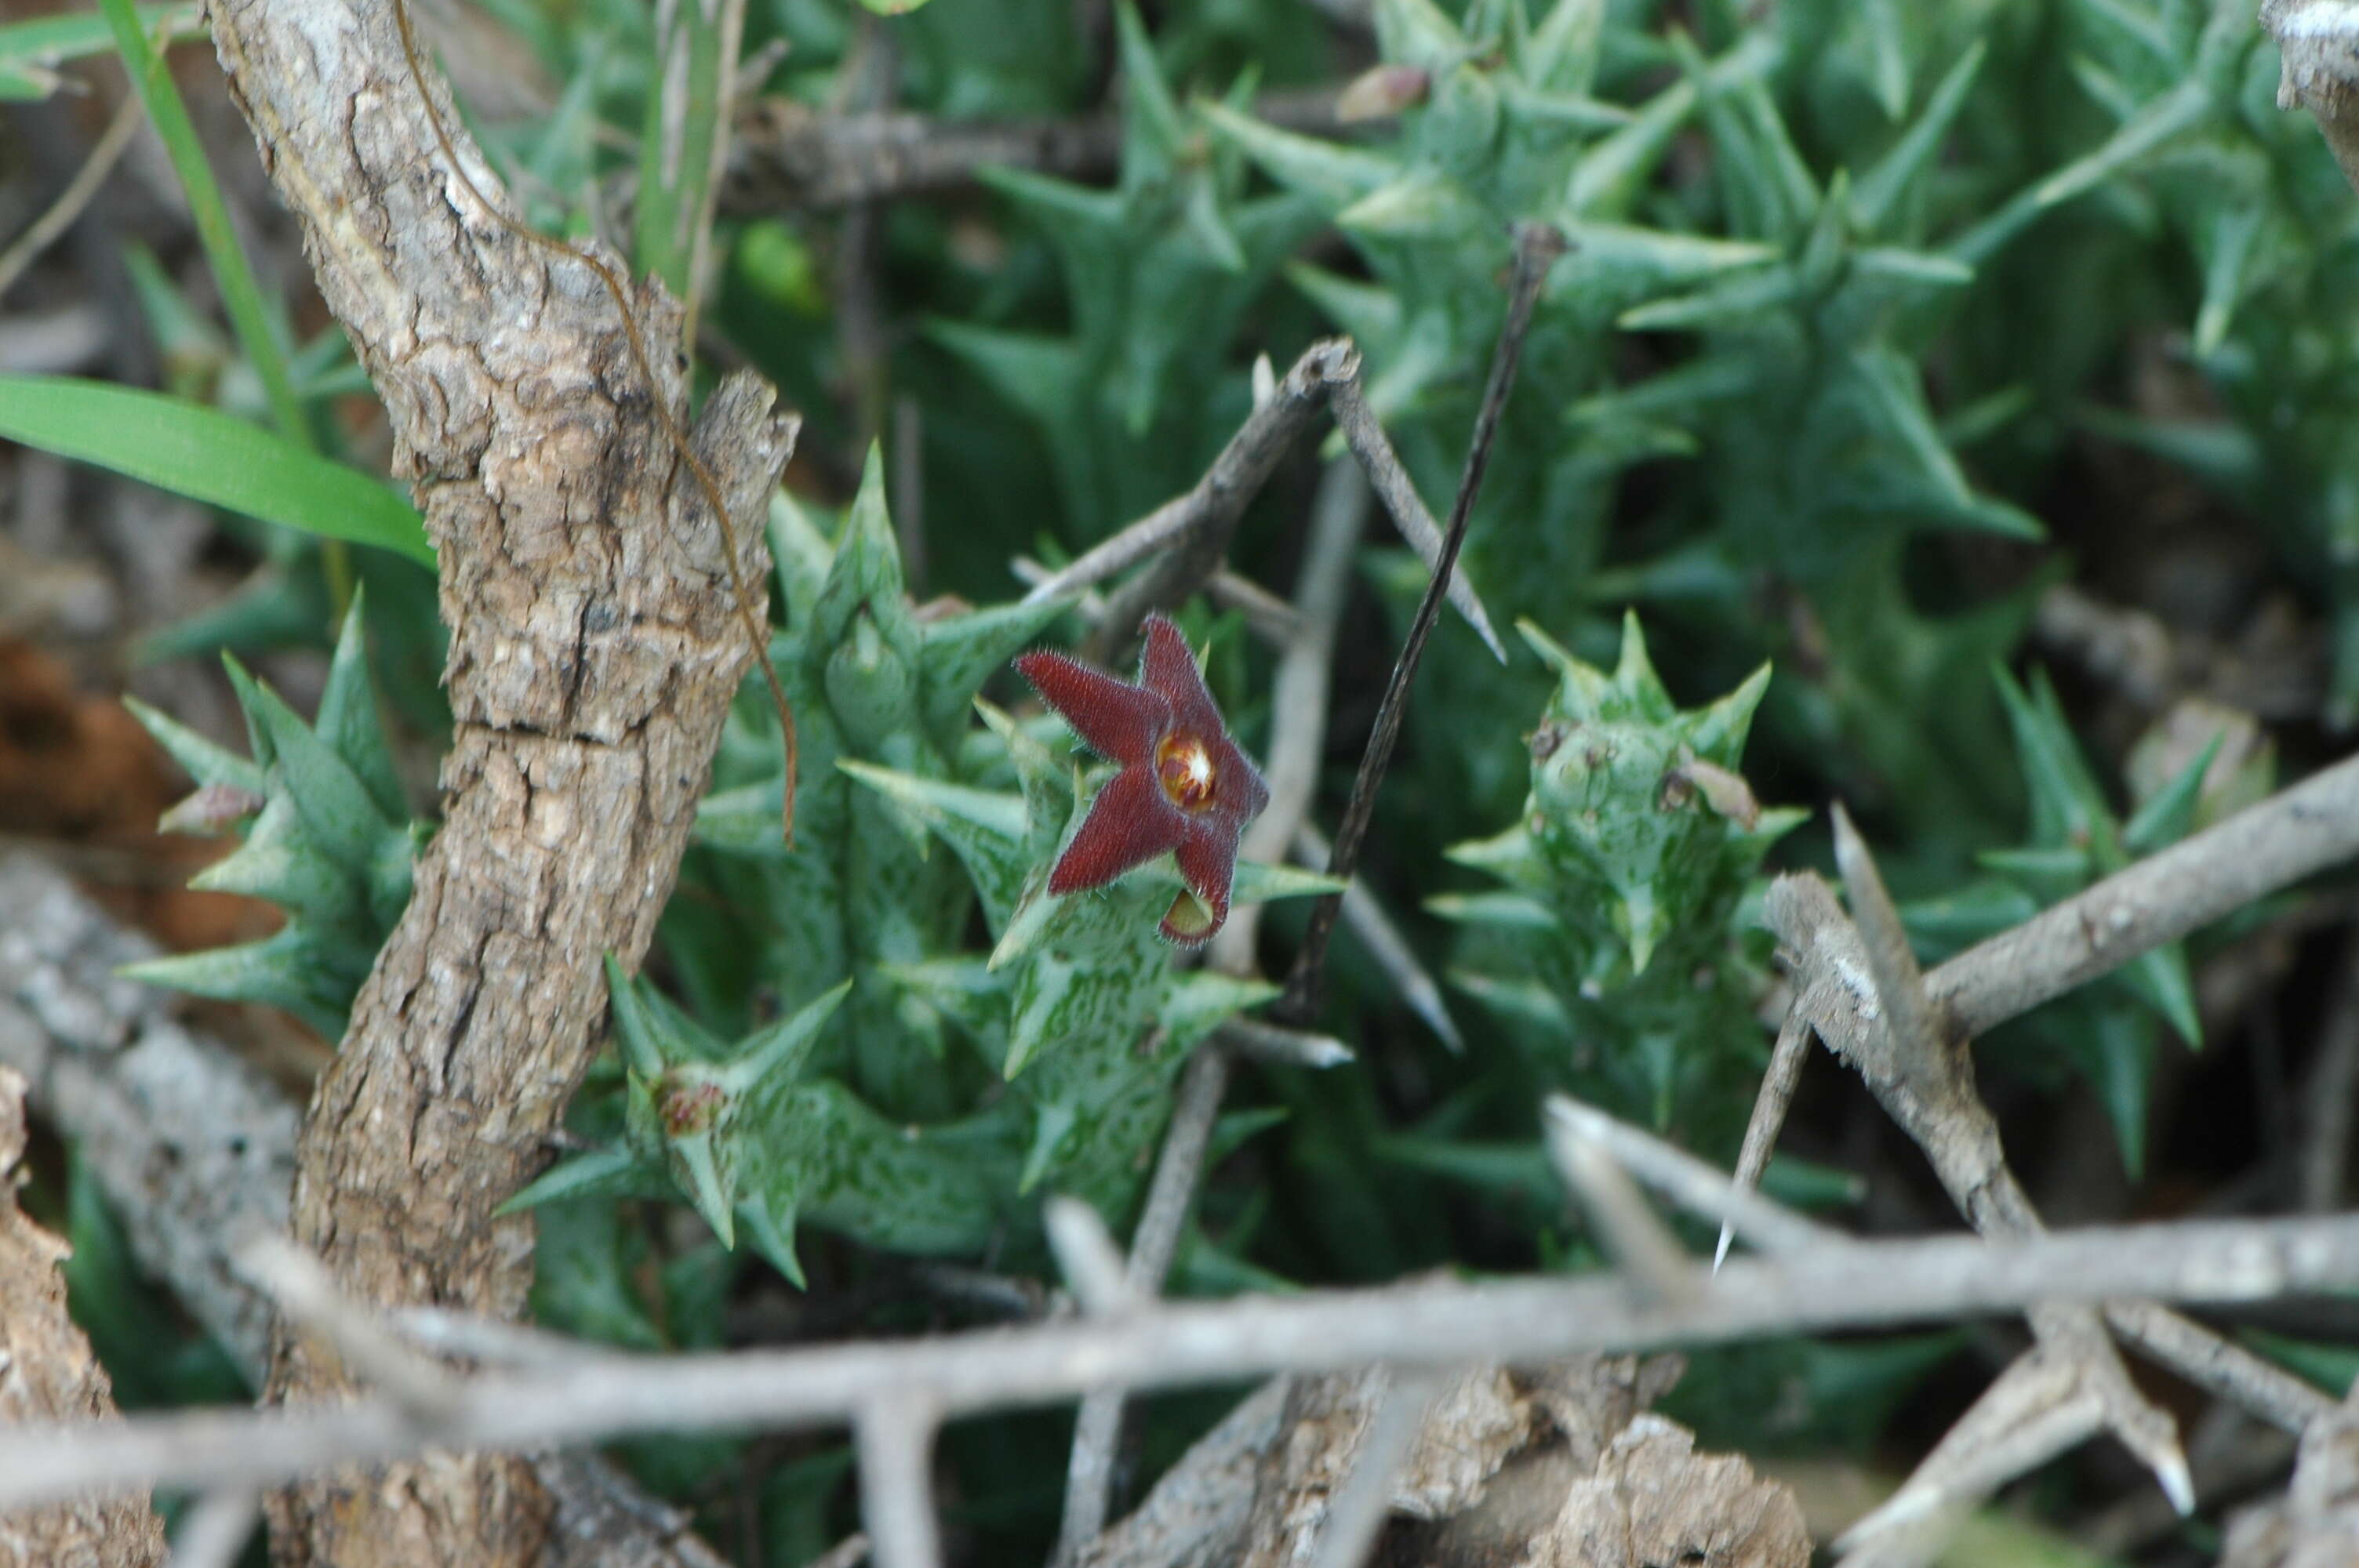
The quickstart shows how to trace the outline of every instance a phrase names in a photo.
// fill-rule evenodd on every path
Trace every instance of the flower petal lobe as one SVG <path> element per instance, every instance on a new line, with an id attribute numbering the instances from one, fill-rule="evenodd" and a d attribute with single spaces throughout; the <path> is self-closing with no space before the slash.
<path id="1" fill-rule="evenodd" d="M 1151 770 L 1127 767 L 1100 789 L 1082 825 L 1053 867 L 1047 890 L 1054 895 L 1101 886 L 1162 853 L 1180 847 L 1188 826 L 1177 808 L 1170 805 Z"/>
<path id="2" fill-rule="evenodd" d="M 1015 660 L 1016 666 L 1046 702 L 1061 715 L 1086 744 L 1104 757 L 1127 768 L 1150 764 L 1154 747 L 1171 724 L 1170 704 L 1157 693 L 1122 682 L 1055 652 L 1032 652 Z"/>

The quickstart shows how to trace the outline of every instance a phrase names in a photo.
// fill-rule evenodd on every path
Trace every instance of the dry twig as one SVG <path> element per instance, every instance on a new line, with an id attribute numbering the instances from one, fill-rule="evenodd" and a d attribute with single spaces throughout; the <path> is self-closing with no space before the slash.
<path id="1" fill-rule="evenodd" d="M 1343 894 L 1343 918 L 1405 1001 L 1452 1054 L 1463 1054 L 1464 1040 L 1448 1009 L 1440 988 L 1383 905 L 1363 881 L 1355 878 Z M 1332 855 L 1331 840 L 1307 821 L 1297 828 L 1290 848 L 1299 862 L 1316 868 L 1329 864 Z"/>
<path id="2" fill-rule="evenodd" d="M 1348 593 L 1365 520 L 1369 492 L 1365 476 L 1354 465 L 1339 461 L 1329 464 L 1313 503 L 1309 540 L 1300 565 L 1292 609 L 1296 629 L 1284 646 L 1273 683 L 1271 740 L 1266 764 L 1270 801 L 1242 836 L 1238 853 L 1249 860 L 1281 863 L 1313 800 L 1325 747 L 1335 635 Z M 1247 903 L 1237 909 L 1212 944 L 1212 962 L 1229 973 L 1251 973 L 1253 968 L 1263 905 Z"/>
<path id="3" fill-rule="evenodd" d="M 884 1400 L 915 1399 L 936 1420 L 1065 1400 L 1109 1384 L 1143 1390 L 1370 1366 L 1446 1367 L 1481 1358 L 1531 1364 L 1581 1354 L 1951 1319 L 2051 1302 L 2086 1303 L 2140 1296 L 2234 1302 L 2359 1286 L 2359 1217 L 2095 1227 L 1989 1243 L 1973 1237 L 1853 1242 L 1701 1271 L 1687 1300 L 1644 1302 L 1620 1280 L 1541 1277 L 1467 1284 L 1447 1281 L 1206 1303 L 1153 1303 L 1113 1318 L 1040 1324 L 908 1341 L 654 1357 L 596 1355 L 565 1369 L 486 1372 L 462 1383 L 445 1439 L 489 1451 L 600 1443 L 628 1433 L 804 1428 L 856 1422 Z M 416 1453 L 422 1439 L 397 1400 L 364 1394 L 338 1401 L 258 1411 L 187 1411 L 95 1425 L 18 1427 L 0 1433 L 0 1507 L 16 1507 L 94 1487 L 262 1486 L 352 1463 L 375 1463 Z"/>
<path id="4" fill-rule="evenodd" d="M 1734 1173 L 1738 1186 L 1749 1189 L 1758 1186 L 1788 1114 L 1810 1049 L 1810 1029 L 1797 1007 L 1789 1006 L 1747 1121 Z M 1715 1249 L 1714 1267 L 1725 1259 L 1733 1233 L 1724 1223 Z"/>
<path id="5" fill-rule="evenodd" d="M 1185 1072 L 1121 1283 L 1119 1301 L 1132 1306 L 1158 1295 L 1177 1249 L 1229 1076 L 1225 1053 L 1216 1044 L 1197 1049 Z M 1124 1388 L 1094 1390 L 1083 1399 L 1076 1422 L 1058 1552 L 1058 1561 L 1070 1563 L 1103 1531 L 1108 1516 L 1125 1396 Z M 1093 1225 L 1096 1214 L 1084 1210 Z"/>
<path id="6" fill-rule="evenodd" d="M 0 297 L 5 297 L 11 287 L 43 252 L 71 228 L 100 189 L 146 120 L 144 101 L 137 92 L 127 92 L 82 165 L 56 200 L 0 253 Z"/>
<path id="7" fill-rule="evenodd" d="M 1032 579 L 1025 602 L 1041 602 L 1101 582 L 1162 551 L 1166 558 L 1116 592 L 1096 614 L 1090 652 L 1102 661 L 1150 609 L 1168 608 L 1214 575 L 1238 520 L 1286 450 L 1340 391 L 1357 385 L 1361 358 L 1350 340 L 1338 338 L 1313 344 L 1266 393 L 1197 485 L 1120 530 L 1061 568 Z M 1430 569 L 1441 559 L 1441 537 L 1379 428 L 1372 440 L 1353 449 L 1404 535 Z M 1446 574 L 1449 600 L 1503 662 L 1506 654 L 1473 588 L 1454 568 Z"/>
<path id="8" fill-rule="evenodd" d="M 2349 758 L 2102 881 L 2073 897 L 1943 963 L 1925 977 L 1945 1038 L 1967 1040 L 2268 894 L 2359 855 L 2359 757 Z"/>
<path id="9" fill-rule="evenodd" d="M 992 166 L 1027 168 L 1071 178 L 1096 178 L 1114 172 L 1123 130 L 1118 113 L 1074 118 L 997 121 L 951 121 L 913 113 L 823 114 L 785 98 L 767 98 L 750 105 L 736 125 L 720 199 L 723 211 L 736 216 L 815 211 L 951 191 L 972 183 L 979 170 Z M 1271 124 L 1324 135 L 1337 128 L 1331 91 L 1265 94 L 1252 111 Z"/>
<path id="10" fill-rule="evenodd" d="M 1549 268 L 1567 245 L 1561 233 L 1543 222 L 1527 222 L 1517 224 L 1508 307 L 1485 383 L 1447 532 L 1383 697 L 1346 810 L 1336 829 L 1329 873 L 1348 880 L 1354 871 L 1373 815 L 1375 793 L 1387 769 L 1405 714 L 1408 693 L 1456 568 L 1473 508 L 1516 375 L 1530 319 Z M 1329 945 L 1341 911 L 1341 894 L 1329 893 L 1314 905 L 1306 936 L 1276 1011 L 1282 1018 L 1299 1022 L 1316 1013 Z"/>
<path id="11" fill-rule="evenodd" d="M 873 1401 L 855 1421 L 862 1509 L 874 1562 L 881 1568 L 938 1568 L 941 1555 L 930 1475 L 933 1444 L 939 1422 L 922 1397 L 905 1394 Z"/>
<path id="12" fill-rule="evenodd" d="M 1837 848 L 1864 936 L 1845 919 L 1815 877 L 1783 877 L 1772 887 L 1766 915 L 1794 964 L 1795 1007 L 1828 1045 L 1860 1072 L 1880 1101 L 1924 1151 L 1963 1214 L 1986 1235 L 2035 1235 L 2040 1223 L 2006 1162 L 1995 1128 L 1966 1070 L 1963 1020 L 1996 1020 L 2193 927 L 2234 904 L 2203 873 L 2215 865 L 2242 901 L 2347 854 L 2352 822 L 2323 819 L 2324 806 L 2353 790 L 2353 765 L 2346 762 L 2125 872 L 1944 966 L 1923 986 L 1864 846 L 1838 812 Z M 2045 1304 L 2032 1317 L 2047 1353 L 1990 1398 L 1883 1513 L 1882 1523 L 1898 1523 L 1951 1501 L 2074 1426 L 2062 1412 L 2093 1398 L 2105 1423 L 2140 1453 L 2178 1506 L 2191 1507 L 2191 1484 L 2166 1417 L 2135 1392 L 2092 1312 Z M 2108 1303 L 2104 1320 L 2193 1379 L 2273 1421 L 2304 1422 L 2323 1400 L 2274 1368 L 2151 1302 Z M 2035 927 L 2052 933 L 2045 949 L 2026 938 Z M 2048 1389 L 2052 1397 L 2015 1397 L 2025 1389 Z"/>

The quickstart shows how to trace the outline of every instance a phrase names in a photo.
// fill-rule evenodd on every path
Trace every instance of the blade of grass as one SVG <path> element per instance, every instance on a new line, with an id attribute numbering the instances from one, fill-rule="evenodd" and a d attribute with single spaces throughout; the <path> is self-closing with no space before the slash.
<path id="1" fill-rule="evenodd" d="M 99 0 L 133 87 L 145 104 L 179 178 L 234 333 L 263 389 L 273 421 L 287 439 L 316 455 L 319 444 L 294 384 L 285 347 L 235 232 L 219 186 L 163 54 L 153 45 L 134 0 Z M 322 546 L 322 563 L 330 587 L 332 617 L 340 621 L 349 603 L 353 579 L 348 557 L 331 533 Z"/>
<path id="2" fill-rule="evenodd" d="M 133 0 L 100 0 L 134 88 L 147 107 L 188 196 L 193 218 L 238 341 L 261 381 L 275 422 L 287 438 L 309 449 L 314 446 L 280 343 L 265 308 L 262 295 L 229 219 L 228 211 L 184 103 L 160 53 L 151 44 Z"/>
<path id="3" fill-rule="evenodd" d="M 657 275 L 685 305 L 684 343 L 693 346 L 711 234 L 714 194 L 723 158 L 745 8 L 745 0 L 660 0 L 656 19 L 658 92 L 651 93 L 641 146 L 635 250 L 638 269 Z"/>
<path id="4" fill-rule="evenodd" d="M 62 84 L 55 68 L 116 48 L 109 18 L 94 14 L 74 14 L 43 17 L 0 26 L 0 101 L 34 101 L 47 98 Z M 199 38 L 206 32 L 200 5 L 185 3 L 140 5 L 136 11 L 146 36 L 164 36 L 168 41 Z"/>
<path id="5" fill-rule="evenodd" d="M 436 559 L 417 513 L 391 487 L 245 421 L 169 395 L 68 377 L 0 375 L 0 437 L 116 471 L 179 494 L 330 539 L 353 541 L 395 551 L 430 567 Z"/>

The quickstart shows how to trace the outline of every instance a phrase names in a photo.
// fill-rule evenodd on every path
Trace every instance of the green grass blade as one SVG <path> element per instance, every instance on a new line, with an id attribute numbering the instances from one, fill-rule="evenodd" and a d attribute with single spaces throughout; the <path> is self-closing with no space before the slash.
<path id="1" fill-rule="evenodd" d="M 86 13 L 48 16 L 0 26 L 0 101 L 32 101 L 47 98 L 61 85 L 56 68 L 74 60 L 115 49 L 115 38 L 107 17 Z M 176 4 L 139 5 L 136 16 L 146 36 L 165 35 L 169 42 L 202 38 L 205 30 L 201 6 L 190 0 Z"/>
<path id="2" fill-rule="evenodd" d="M 686 307 L 685 341 L 692 344 L 712 220 L 713 194 L 724 155 L 745 6 L 745 0 L 661 0 L 657 14 L 656 91 L 650 95 L 641 149 L 635 253 L 637 268 L 657 275 Z"/>
<path id="3" fill-rule="evenodd" d="M 396 491 L 353 469 L 336 464 L 246 421 L 160 394 L 73 378 L 0 374 L 0 437 L 109 469 L 179 494 L 318 535 L 384 547 L 431 567 L 435 558 L 417 514 Z"/>
<path id="4" fill-rule="evenodd" d="M 182 99 L 160 53 L 152 47 L 134 0 L 100 0 L 131 80 L 165 146 L 190 201 L 190 210 L 236 336 L 260 380 L 275 422 L 287 438 L 310 449 L 316 447 L 294 386 L 284 349 L 273 327 L 257 284 L 231 224 L 224 201 Z"/>

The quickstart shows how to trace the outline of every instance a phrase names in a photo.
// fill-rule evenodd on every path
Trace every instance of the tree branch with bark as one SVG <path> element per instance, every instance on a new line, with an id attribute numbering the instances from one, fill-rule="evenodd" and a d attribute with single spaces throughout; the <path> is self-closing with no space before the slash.
<path id="1" fill-rule="evenodd" d="M 212 16 L 217 51 L 275 185 L 299 222 L 320 287 L 383 398 L 395 436 L 393 470 L 417 495 L 437 549 L 455 738 L 442 768 L 444 826 L 418 865 L 413 897 L 353 1006 L 350 1030 L 317 1091 L 298 1145 L 292 1231 L 358 1299 L 520 1316 L 531 1275 L 531 1219 L 495 1212 L 534 1173 L 592 1050 L 605 1003 L 602 956 L 636 967 L 674 878 L 726 706 L 749 657 L 730 585 L 766 576 L 762 537 L 713 518 L 698 462 L 730 511 L 752 515 L 778 480 L 795 431 L 749 374 L 723 383 L 678 451 L 669 434 L 688 425 L 684 375 L 668 351 L 642 379 L 637 346 L 678 341 L 679 307 L 652 284 L 620 308 L 593 265 L 532 240 L 478 197 L 502 200 L 493 170 L 465 138 L 437 75 L 410 70 L 397 5 L 378 0 L 222 0 Z M 528 1563 L 543 1551 L 550 1505 L 527 1466 L 514 1459 L 438 1456 L 380 1473 L 353 1467 L 271 1504 L 281 1563 Z M 271 1399 L 327 1396 L 352 1386 L 332 1349 L 285 1334 L 273 1358 Z"/>

